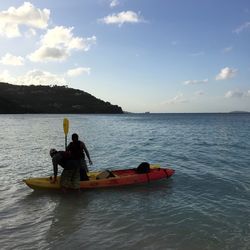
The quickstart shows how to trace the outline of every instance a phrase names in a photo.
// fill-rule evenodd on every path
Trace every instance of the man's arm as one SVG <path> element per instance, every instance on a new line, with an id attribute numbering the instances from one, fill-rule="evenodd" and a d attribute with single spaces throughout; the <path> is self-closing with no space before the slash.
<path id="1" fill-rule="evenodd" d="M 89 161 L 89 164 L 92 165 L 93 164 L 88 151 L 87 148 L 83 142 L 82 145 L 83 149 L 86 154 L 87 157 Z"/>
<path id="2" fill-rule="evenodd" d="M 57 154 L 53 156 L 52 161 L 53 166 L 54 178 L 53 182 L 54 184 L 57 180 L 58 168 L 58 163 L 60 160 L 62 156 L 61 155 L 57 153 Z"/>
<path id="3" fill-rule="evenodd" d="M 71 141 L 68 145 L 67 144 L 66 151 L 70 151 L 72 146 L 72 142 Z"/>

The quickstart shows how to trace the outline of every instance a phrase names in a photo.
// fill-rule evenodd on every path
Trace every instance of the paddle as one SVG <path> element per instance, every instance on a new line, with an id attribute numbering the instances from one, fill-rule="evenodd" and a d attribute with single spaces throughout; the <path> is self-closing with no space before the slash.
<path id="1" fill-rule="evenodd" d="M 64 118 L 63 122 L 63 126 L 65 137 L 65 151 L 67 147 L 67 136 L 69 129 L 69 120 L 66 118 Z"/>

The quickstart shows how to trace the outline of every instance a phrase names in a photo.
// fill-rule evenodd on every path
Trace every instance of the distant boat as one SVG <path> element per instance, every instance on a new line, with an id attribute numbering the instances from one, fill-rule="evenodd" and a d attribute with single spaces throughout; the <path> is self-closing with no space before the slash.
<path id="1" fill-rule="evenodd" d="M 146 114 L 150 114 L 150 112 L 148 111 L 146 112 L 144 113 Z"/>

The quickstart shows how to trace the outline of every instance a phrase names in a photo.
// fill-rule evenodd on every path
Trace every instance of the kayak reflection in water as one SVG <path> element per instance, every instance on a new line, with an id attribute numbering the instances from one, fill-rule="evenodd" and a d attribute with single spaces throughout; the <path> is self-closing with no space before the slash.
<path id="1" fill-rule="evenodd" d="M 89 164 L 92 165 L 92 162 L 87 148 L 84 142 L 80 141 L 78 135 L 79 134 L 73 133 L 72 136 L 72 140 L 67 147 L 67 151 L 70 152 L 71 158 L 80 162 L 80 181 L 89 180 L 88 176 L 87 175 L 88 169 L 87 164 L 85 158 L 85 153 L 89 161 Z"/>
<path id="2" fill-rule="evenodd" d="M 72 158 L 69 152 L 65 151 L 58 151 L 55 149 L 50 149 L 50 155 L 52 159 L 53 169 L 54 173 L 54 177 L 51 182 L 52 183 L 56 183 L 57 181 L 58 167 L 59 164 L 63 169 L 60 180 L 60 184 L 63 189 L 79 189 L 80 187 L 80 162 L 76 160 L 72 159 Z"/>

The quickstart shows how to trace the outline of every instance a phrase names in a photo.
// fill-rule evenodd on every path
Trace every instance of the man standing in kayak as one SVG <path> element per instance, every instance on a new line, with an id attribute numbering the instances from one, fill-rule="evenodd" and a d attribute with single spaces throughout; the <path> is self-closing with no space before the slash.
<path id="1" fill-rule="evenodd" d="M 54 173 L 54 177 L 52 181 L 50 182 L 55 183 L 57 182 L 58 166 L 59 164 L 63 169 L 62 173 L 61 175 L 60 184 L 63 189 L 79 189 L 80 187 L 80 166 L 79 161 L 73 160 L 69 152 L 62 151 L 58 151 L 55 149 L 50 149 L 50 155 L 52 159 L 53 169 Z"/>
<path id="2" fill-rule="evenodd" d="M 89 180 L 88 176 L 87 175 L 88 169 L 87 164 L 85 158 L 85 153 L 89 161 L 89 164 L 92 165 L 92 162 L 88 151 L 86 146 L 83 142 L 78 139 L 79 138 L 77 134 L 75 133 L 73 134 L 72 135 L 72 140 L 67 147 L 67 151 L 70 152 L 71 156 L 71 158 L 80 162 L 80 181 Z"/>

